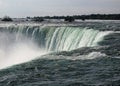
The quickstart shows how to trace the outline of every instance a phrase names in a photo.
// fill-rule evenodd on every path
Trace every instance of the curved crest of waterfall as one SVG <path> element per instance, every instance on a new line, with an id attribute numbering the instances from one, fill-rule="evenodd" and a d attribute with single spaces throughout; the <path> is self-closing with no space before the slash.
<path id="1" fill-rule="evenodd" d="M 91 28 L 91 29 L 79 27 L 65 27 L 49 26 L 43 26 L 45 27 L 41 26 L 9 26 L 9 27 L 1 29 L 0 30 L 5 33 L 13 34 L 14 32 L 14 39 L 15 37 L 14 41 L 19 41 L 21 40 L 23 36 L 31 40 L 32 41 L 36 42 L 39 46 L 40 47 L 48 51 L 68 51 L 82 47 L 88 47 L 97 46 L 99 42 L 103 40 L 104 36 L 105 36 L 113 32 L 109 31 L 103 31 L 95 30 Z M 6 38 L 9 39 L 9 36 Z"/>

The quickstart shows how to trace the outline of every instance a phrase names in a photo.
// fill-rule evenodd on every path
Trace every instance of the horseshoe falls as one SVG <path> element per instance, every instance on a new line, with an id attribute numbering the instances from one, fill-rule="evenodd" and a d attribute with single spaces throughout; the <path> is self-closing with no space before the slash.
<path id="1" fill-rule="evenodd" d="M 119 67 L 120 55 L 120 31 L 119 33 L 120 28 L 119 23 L 113 22 L 86 22 L 86 24 L 82 23 L 80 25 L 56 24 L 0 24 L 0 86 L 57 86 L 55 85 L 62 86 L 85 86 L 90 85 L 88 86 L 108 85 L 112 85 L 113 83 L 117 85 L 119 84 L 120 76 L 119 78 L 120 73 L 115 69 Z"/>
<path id="2" fill-rule="evenodd" d="M 6 67 L 7 66 L 10 66 L 14 64 L 16 64 L 27 61 L 32 60 L 37 57 L 45 53 L 48 53 L 52 51 L 54 52 L 63 51 L 68 51 L 76 49 L 82 47 L 88 47 L 97 46 L 97 43 L 101 41 L 105 35 L 109 34 L 111 32 L 107 31 L 105 32 L 91 29 L 75 27 L 51 27 L 43 26 L 45 27 L 37 26 L 10 26 L 6 28 L 2 28 L 0 34 L 1 32 L 0 38 L 1 42 L 0 45 L 1 51 L 0 49 L 2 60 L 1 64 L 4 68 L 4 63 Z M 5 64 L 7 63 L 8 65 Z M 15 59 L 15 63 L 14 61 Z"/>

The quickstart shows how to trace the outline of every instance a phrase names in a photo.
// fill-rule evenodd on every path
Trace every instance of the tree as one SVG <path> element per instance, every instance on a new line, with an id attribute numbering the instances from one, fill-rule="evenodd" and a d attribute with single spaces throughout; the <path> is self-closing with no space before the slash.
<path id="1" fill-rule="evenodd" d="M 72 22 L 76 19 L 72 18 L 74 17 L 68 16 L 66 17 L 65 17 L 64 21 Z"/>
<path id="2" fill-rule="evenodd" d="M 1 21 L 13 21 L 12 18 L 8 17 L 10 16 L 6 16 L 4 17 L 3 17 Z"/>
<path id="3" fill-rule="evenodd" d="M 33 17 L 33 19 L 32 20 L 36 22 L 41 22 L 45 20 L 41 17 Z"/>

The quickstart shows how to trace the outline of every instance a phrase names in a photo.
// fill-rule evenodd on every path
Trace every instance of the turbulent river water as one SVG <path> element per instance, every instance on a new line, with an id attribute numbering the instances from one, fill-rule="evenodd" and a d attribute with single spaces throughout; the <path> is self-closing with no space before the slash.
<path id="1" fill-rule="evenodd" d="M 80 22 L 80 24 L 0 24 L 0 86 L 58 86 L 91 86 L 108 85 L 113 86 L 120 85 L 120 29 L 120 22 L 118 21 L 105 21 L 103 22 Z"/>

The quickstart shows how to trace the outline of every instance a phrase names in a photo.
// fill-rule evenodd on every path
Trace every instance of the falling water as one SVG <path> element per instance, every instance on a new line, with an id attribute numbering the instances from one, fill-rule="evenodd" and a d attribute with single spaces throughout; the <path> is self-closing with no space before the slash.
<path id="1" fill-rule="evenodd" d="M 18 64 L 32 60 L 42 55 L 51 51 L 55 51 L 53 52 L 60 51 L 68 51 L 82 47 L 89 47 L 98 46 L 98 42 L 102 41 L 104 37 L 105 36 L 111 33 L 110 31 L 102 31 L 91 29 L 79 27 L 66 27 L 60 26 L 62 27 L 52 26 L 43 26 L 45 27 L 39 26 L 23 26 L 25 25 L 18 26 L 14 26 L 10 25 L 12 26 L 4 27 L 0 28 L 0 68 L 3 68 L 17 64 Z"/>

